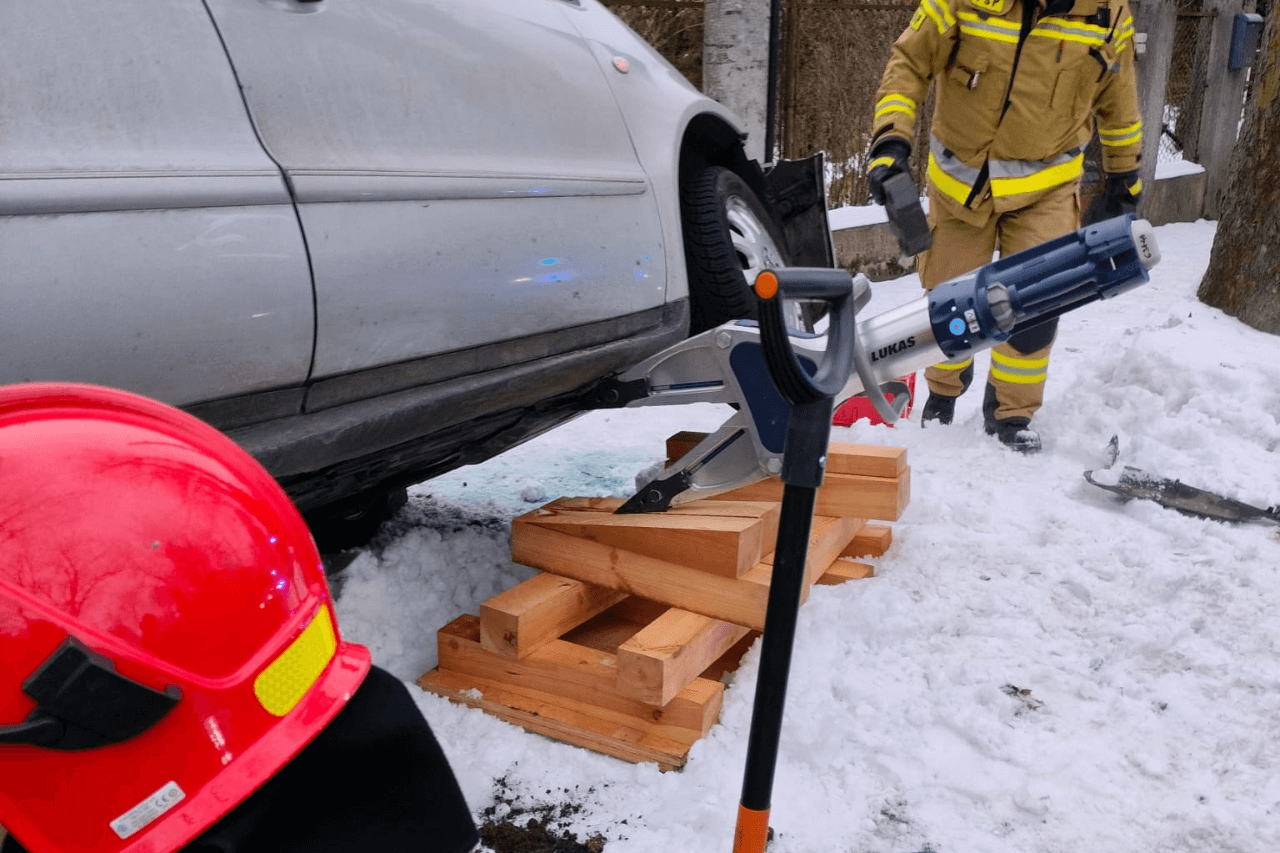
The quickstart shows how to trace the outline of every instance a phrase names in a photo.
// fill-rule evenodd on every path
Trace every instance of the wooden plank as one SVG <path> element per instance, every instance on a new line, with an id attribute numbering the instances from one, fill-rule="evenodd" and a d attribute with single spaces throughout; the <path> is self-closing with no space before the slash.
<path id="1" fill-rule="evenodd" d="M 890 478 L 843 474 L 827 474 L 816 496 L 815 514 L 825 516 L 838 517 L 843 516 L 891 521 L 899 518 L 909 502 L 910 490 L 910 470 L 906 469 L 896 478 Z M 781 501 L 784 486 L 779 479 L 774 477 L 716 496 L 720 500 Z"/>
<path id="2" fill-rule="evenodd" d="M 619 646 L 617 653 L 617 681 L 619 693 L 653 705 L 665 706 L 675 698 L 681 690 L 749 632 L 747 628 L 672 607 L 662 615 Z"/>
<path id="3" fill-rule="evenodd" d="M 668 466 L 685 455 L 709 435 L 704 432 L 682 431 L 667 438 L 665 446 Z"/>
<path id="4" fill-rule="evenodd" d="M 702 673 L 701 678 L 724 683 L 728 674 L 735 672 L 739 669 L 743 657 L 753 644 L 762 634 L 758 631 L 750 631 L 723 655 Z"/>
<path id="5" fill-rule="evenodd" d="M 838 557 L 855 535 L 865 527 L 866 522 L 862 519 L 845 517 L 837 518 L 815 517 L 806 566 L 806 592 L 804 598 L 807 599 L 807 590 L 827 569 Z"/>
<path id="6" fill-rule="evenodd" d="M 502 658 L 480 647 L 478 619 L 464 614 L 438 631 L 439 668 L 460 675 L 485 679 L 512 689 L 531 690 L 558 697 L 563 706 L 595 713 L 606 710 L 633 717 L 643 722 L 706 733 L 715 722 L 723 699 L 723 685 L 707 679 L 694 679 L 666 705 L 659 707 L 620 694 L 617 689 L 616 655 L 561 640 L 551 641 L 518 661 Z"/>
<path id="7" fill-rule="evenodd" d="M 522 564 L 585 581 L 627 591 L 638 596 L 734 623 L 762 630 L 768 592 L 769 567 L 759 563 L 740 578 L 729 578 L 567 535 L 542 522 L 539 509 L 513 520 L 511 546 L 513 560 Z"/>
<path id="8" fill-rule="evenodd" d="M 874 576 L 874 569 L 871 565 L 844 558 L 835 560 L 822 575 L 818 578 L 817 583 L 821 585 L 837 585 L 850 580 L 867 578 Z"/>
<path id="9" fill-rule="evenodd" d="M 645 599 L 638 596 L 630 596 L 623 601 L 608 610 L 606 614 L 629 620 L 642 626 L 647 625 L 665 613 L 670 608 L 666 604 Z"/>
<path id="10" fill-rule="evenodd" d="M 565 641 L 612 654 L 616 654 L 618 648 L 647 625 L 652 619 L 669 609 L 667 605 L 653 603 L 659 611 L 652 618 L 641 620 L 619 615 L 612 609 L 595 617 L 560 637 Z"/>
<path id="11" fill-rule="evenodd" d="M 515 690 L 506 685 L 473 676 L 463 675 L 436 668 L 417 680 L 420 687 L 456 702 L 480 709 L 494 716 L 551 738 L 635 763 L 656 762 L 662 770 L 678 769 L 686 763 L 689 749 L 697 739 L 692 731 L 645 723 L 638 719 L 620 719 L 609 711 L 566 707 L 558 697 L 527 689 Z"/>
<path id="12" fill-rule="evenodd" d="M 512 522 L 512 560 L 529 566 L 603 586 L 625 590 L 639 597 L 762 631 L 771 569 L 768 556 L 738 578 L 729 578 L 569 535 L 558 530 L 558 519 L 564 516 L 543 508 L 520 516 Z M 844 549 L 863 523 L 858 517 L 815 521 L 811 548 L 812 580 Z"/>
<path id="13" fill-rule="evenodd" d="M 878 557 L 886 553 L 892 542 L 892 528 L 885 525 L 867 524 L 853 539 L 840 556 L 849 557 Z"/>
<path id="14" fill-rule="evenodd" d="M 812 526 L 809 547 L 806 558 L 806 568 L 805 591 L 802 596 L 802 602 L 807 599 L 808 587 L 814 583 L 841 554 L 848 546 L 850 542 L 867 524 L 862 519 L 815 516 Z M 771 554 L 762 561 L 772 566 L 775 555 Z"/>
<path id="15" fill-rule="evenodd" d="M 758 562 L 763 554 L 772 549 L 777 533 L 780 508 L 776 502 L 702 500 L 679 506 L 662 513 L 618 515 L 613 513 L 624 501 L 611 498 L 561 498 L 543 507 L 547 512 L 560 515 L 553 523 L 563 533 L 628 551 L 734 578 L 739 577 Z"/>
<path id="16" fill-rule="evenodd" d="M 907 450 L 903 448 L 859 444 L 844 442 L 831 442 L 828 446 L 827 473 L 896 478 L 907 470 Z M 706 437 L 708 433 L 683 431 L 670 436 L 666 441 L 667 465 L 682 457 Z"/>
<path id="17" fill-rule="evenodd" d="M 897 478 L 908 470 L 907 459 L 907 450 L 903 448 L 836 442 L 831 442 L 828 447 L 827 473 L 893 478 Z"/>
<path id="18" fill-rule="evenodd" d="M 504 657 L 518 659 L 626 598 L 626 593 L 573 579 L 542 573 L 489 599 L 480 605 L 481 644 L 485 648 Z"/>

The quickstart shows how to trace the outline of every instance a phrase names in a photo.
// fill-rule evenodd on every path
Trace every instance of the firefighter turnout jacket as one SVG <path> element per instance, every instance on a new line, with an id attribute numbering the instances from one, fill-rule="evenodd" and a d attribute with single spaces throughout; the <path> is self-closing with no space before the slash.
<path id="1" fill-rule="evenodd" d="M 927 172 L 933 196 L 958 218 L 978 225 L 990 215 L 1024 208 L 1059 186 L 1077 181 L 1083 172 L 1083 152 L 1097 124 L 1105 170 L 1109 174 L 1137 170 L 1143 132 L 1134 82 L 1134 24 L 1125 0 L 1048 0 L 991 0 L 922 0 L 909 25 L 895 43 L 876 99 L 873 144 L 891 136 L 914 140 L 916 115 L 933 79 L 938 79 Z"/>

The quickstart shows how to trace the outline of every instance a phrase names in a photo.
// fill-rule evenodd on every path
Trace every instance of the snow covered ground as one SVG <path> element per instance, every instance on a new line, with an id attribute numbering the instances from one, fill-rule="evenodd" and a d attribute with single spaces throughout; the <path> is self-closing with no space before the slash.
<path id="1" fill-rule="evenodd" d="M 1194 298 L 1211 251 L 1213 222 L 1157 228 L 1163 259 L 1146 287 L 1063 318 L 1042 410 L 1036 419 L 1046 450 L 1038 456 L 1017 456 L 983 435 L 980 408 L 986 356 L 978 357 L 978 385 L 960 402 L 954 426 L 920 429 L 917 414 L 896 429 L 862 423 L 834 430 L 833 440 L 907 447 L 912 497 L 873 579 L 814 589 L 801 614 L 772 810 L 773 853 L 1121 851 L 1270 852 L 1280 847 L 1280 547 L 1276 526 L 1224 524 L 1188 518 L 1148 502 L 1124 503 L 1085 482 L 1081 472 L 1105 465 L 1108 438 L 1119 436 L 1120 461 L 1266 507 L 1280 499 L 1280 339 L 1248 328 Z M 638 472 L 660 458 L 669 433 L 718 427 L 727 410 L 706 405 L 590 414 L 498 458 L 411 489 L 410 503 L 346 570 L 337 608 L 345 635 L 371 647 L 376 661 L 410 683 L 435 665 L 435 629 L 532 573 L 508 560 L 509 519 L 560 495 L 628 495 Z M 720 722 L 693 750 L 682 772 L 662 773 L 552 741 L 425 693 L 418 702 L 447 750 L 473 810 L 572 802 L 582 807 L 561 823 L 580 838 L 601 832 L 609 853 L 730 850 L 759 651 L 757 643 L 728 689 Z M 872 313 L 918 297 L 918 281 L 911 277 L 877 285 Z"/>

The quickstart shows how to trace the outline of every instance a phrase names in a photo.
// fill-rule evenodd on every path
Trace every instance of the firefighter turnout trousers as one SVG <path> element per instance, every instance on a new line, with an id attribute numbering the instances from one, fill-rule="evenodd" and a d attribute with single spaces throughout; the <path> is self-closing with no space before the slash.
<path id="1" fill-rule="evenodd" d="M 1079 225 L 1078 182 L 1072 181 L 1054 188 L 1024 208 L 998 213 L 988 199 L 975 213 L 988 213 L 977 225 L 972 222 L 981 218 L 970 215 L 963 220 L 948 213 L 948 206 L 936 197 L 938 191 L 930 184 L 929 222 L 933 239 L 931 248 L 919 257 L 919 275 L 926 291 L 941 283 L 990 262 L 997 250 L 1001 258 L 1032 247 L 1075 230 Z M 1051 346 L 1057 326 L 1054 320 L 1015 335 L 992 350 L 985 410 L 988 419 L 1031 418 L 1042 404 Z M 968 389 L 973 377 L 973 357 L 961 361 L 944 363 L 928 368 L 924 373 L 931 392 L 955 398 Z"/>

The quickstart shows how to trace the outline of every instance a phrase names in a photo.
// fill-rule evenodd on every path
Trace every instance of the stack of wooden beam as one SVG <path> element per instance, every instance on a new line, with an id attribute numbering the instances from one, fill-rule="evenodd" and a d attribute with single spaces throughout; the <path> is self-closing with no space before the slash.
<path id="1" fill-rule="evenodd" d="M 666 770 L 684 765 L 690 747 L 715 724 L 723 698 L 723 674 L 730 672 L 763 628 L 783 486 L 775 477 L 711 499 L 695 501 L 658 514 L 615 515 L 620 499 L 563 497 L 513 521 L 512 560 L 543 571 L 533 578 L 482 603 L 479 616 L 461 615 L 438 632 L 439 666 L 418 680 L 422 688 L 486 711 L 535 732 L 632 761 L 654 761 Z M 819 491 L 807 562 L 805 597 L 812 583 L 836 583 L 872 575 L 872 567 L 853 558 L 883 555 L 892 541 L 891 528 L 867 520 L 897 520 L 909 500 L 910 478 L 904 449 L 833 443 L 829 450 L 826 480 Z M 700 437 L 683 432 L 668 441 L 668 457 L 677 458 Z"/>

